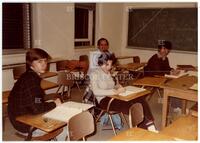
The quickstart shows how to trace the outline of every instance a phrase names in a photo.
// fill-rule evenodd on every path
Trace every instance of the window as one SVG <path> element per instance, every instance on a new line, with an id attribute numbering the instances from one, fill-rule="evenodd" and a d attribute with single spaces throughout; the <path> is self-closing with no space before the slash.
<path id="1" fill-rule="evenodd" d="M 3 8 L 3 52 L 5 54 L 9 54 L 20 53 L 24 52 L 27 48 L 31 48 L 31 28 L 30 9 L 30 4 L 26 3 L 27 4 L 21 3 L 4 3 L 2 4 Z"/>
<path id="2" fill-rule="evenodd" d="M 82 4 L 76 3 L 75 6 L 75 46 L 90 46 L 94 45 L 95 22 L 95 4 L 83 3 Z"/>

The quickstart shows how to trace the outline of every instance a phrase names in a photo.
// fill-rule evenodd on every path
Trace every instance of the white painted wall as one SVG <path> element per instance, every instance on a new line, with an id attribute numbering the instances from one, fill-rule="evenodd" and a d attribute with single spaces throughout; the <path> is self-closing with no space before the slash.
<path id="1" fill-rule="evenodd" d="M 45 3 L 34 3 L 33 6 L 33 43 L 34 47 L 38 47 L 46 50 L 54 58 L 58 57 L 72 59 L 77 59 L 80 55 L 84 54 L 88 55 L 90 50 L 96 50 L 91 48 L 83 49 L 74 49 L 74 4 L 72 3 L 68 4 L 64 3 L 53 3 L 49 4 Z M 118 56 L 123 55 L 139 55 L 142 61 L 146 62 L 156 51 L 145 50 L 135 49 L 128 49 L 126 45 L 127 43 L 128 17 L 127 9 L 131 7 L 138 8 L 165 7 L 192 7 L 196 6 L 195 4 L 181 3 L 182 4 L 170 3 L 165 4 L 163 3 L 102 3 L 98 3 L 96 9 L 96 31 L 95 36 L 96 42 L 100 37 L 104 37 L 108 39 L 110 43 L 110 50 Z M 172 51 L 169 56 L 170 64 L 173 68 L 178 64 L 188 64 L 197 65 L 197 54 L 179 53 L 175 53 Z M 12 74 L 12 70 L 3 70 L 2 75 L 3 90 L 7 90 L 11 89 L 14 83 Z M 3 55 L 3 64 L 15 63 L 24 62 L 25 60 L 24 54 L 17 54 L 12 56 L 8 55 Z M 52 69 L 54 72 L 55 68 L 55 64 Z"/>

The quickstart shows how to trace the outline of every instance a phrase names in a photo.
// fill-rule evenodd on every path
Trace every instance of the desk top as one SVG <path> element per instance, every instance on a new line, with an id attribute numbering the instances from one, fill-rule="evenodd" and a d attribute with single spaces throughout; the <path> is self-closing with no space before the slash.
<path id="1" fill-rule="evenodd" d="M 142 141 L 149 141 L 158 140 L 156 141 L 163 140 L 175 140 L 174 138 L 167 135 L 161 133 L 157 133 L 146 130 L 139 128 L 133 128 L 129 129 L 120 133 L 116 136 L 115 135 L 112 139 L 111 137 L 111 141 L 129 141 L 133 140 Z"/>
<path id="2" fill-rule="evenodd" d="M 151 93 L 149 90 L 144 90 L 146 91 L 138 92 L 140 93 L 131 94 L 127 96 L 123 96 L 115 95 L 109 96 L 109 97 L 120 100 L 125 101 L 129 101 L 137 98 L 148 94 Z"/>
<path id="3" fill-rule="evenodd" d="M 53 88 L 58 87 L 58 84 L 47 80 L 41 80 L 41 87 L 43 90 L 47 90 Z"/>
<path id="4" fill-rule="evenodd" d="M 133 85 L 150 86 L 153 87 L 160 87 L 167 79 L 164 77 L 145 77 L 141 79 L 137 79 L 137 80 L 133 82 Z"/>
<path id="5" fill-rule="evenodd" d="M 27 125 L 29 125 L 38 129 L 42 130 L 46 132 L 51 132 L 61 127 L 62 127 L 68 123 L 63 122 L 50 119 L 46 119 L 41 116 L 44 114 L 39 114 L 37 115 L 25 115 L 17 117 L 16 120 Z"/>
<path id="6" fill-rule="evenodd" d="M 167 83 L 162 84 L 161 87 L 164 88 L 176 89 L 180 90 L 184 90 L 186 93 L 186 91 L 191 92 L 197 93 L 197 91 L 191 90 L 189 89 L 193 84 L 198 82 L 198 80 L 196 76 L 185 76 L 175 79 L 168 80 Z"/>
<path id="7" fill-rule="evenodd" d="M 2 93 L 2 97 L 3 101 L 2 102 L 3 104 L 7 104 L 8 102 L 8 97 L 10 93 L 10 91 L 3 91 Z"/>
<path id="8" fill-rule="evenodd" d="M 171 124 L 162 130 L 161 133 L 171 136 L 172 136 L 178 139 L 187 140 L 197 140 L 198 138 L 198 118 L 191 116 L 185 116 L 181 117 L 176 120 Z"/>
<path id="9" fill-rule="evenodd" d="M 41 78 L 47 78 L 52 77 L 57 75 L 57 73 L 55 72 L 48 72 L 50 71 L 46 72 L 43 74 L 41 74 Z"/>
<path id="10" fill-rule="evenodd" d="M 134 71 L 144 66 L 145 66 L 146 63 L 130 63 L 128 64 L 118 65 L 117 68 L 124 69 L 131 71 Z"/>

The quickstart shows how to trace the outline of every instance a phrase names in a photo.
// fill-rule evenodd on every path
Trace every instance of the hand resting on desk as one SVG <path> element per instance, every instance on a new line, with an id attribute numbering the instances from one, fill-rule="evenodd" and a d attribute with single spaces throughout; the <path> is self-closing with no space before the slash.
<path id="1" fill-rule="evenodd" d="M 113 89 L 113 91 L 117 94 L 118 94 L 122 93 L 126 91 L 126 89 L 120 85 L 118 88 Z"/>

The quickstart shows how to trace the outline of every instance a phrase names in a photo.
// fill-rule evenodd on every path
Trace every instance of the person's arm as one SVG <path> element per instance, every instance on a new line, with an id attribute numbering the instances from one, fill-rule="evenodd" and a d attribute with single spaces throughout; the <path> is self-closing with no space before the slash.
<path id="1" fill-rule="evenodd" d="M 97 96 L 101 96 L 102 97 L 108 95 L 112 95 L 116 94 L 113 89 L 106 89 L 106 90 L 99 88 L 98 83 L 98 77 L 97 72 L 96 74 L 95 72 L 91 74 L 90 77 L 90 82 L 92 89 L 92 90 L 96 97 Z"/>
<path id="2" fill-rule="evenodd" d="M 145 75 L 150 76 L 152 76 L 158 73 L 160 70 L 158 63 L 158 61 L 156 57 L 158 55 L 155 55 L 151 57 L 148 61 L 147 66 L 146 65 L 144 69 Z"/>
<path id="3" fill-rule="evenodd" d="M 27 110 L 30 111 L 31 114 L 37 114 L 45 112 L 50 110 L 56 107 L 56 104 L 53 102 L 44 102 L 43 97 L 45 94 L 43 90 L 40 86 L 40 81 L 38 81 L 34 76 L 30 76 L 28 80 L 25 80 L 24 87 L 24 93 L 25 93 L 27 97 L 26 96 L 26 101 L 24 101 L 26 105 Z"/>

